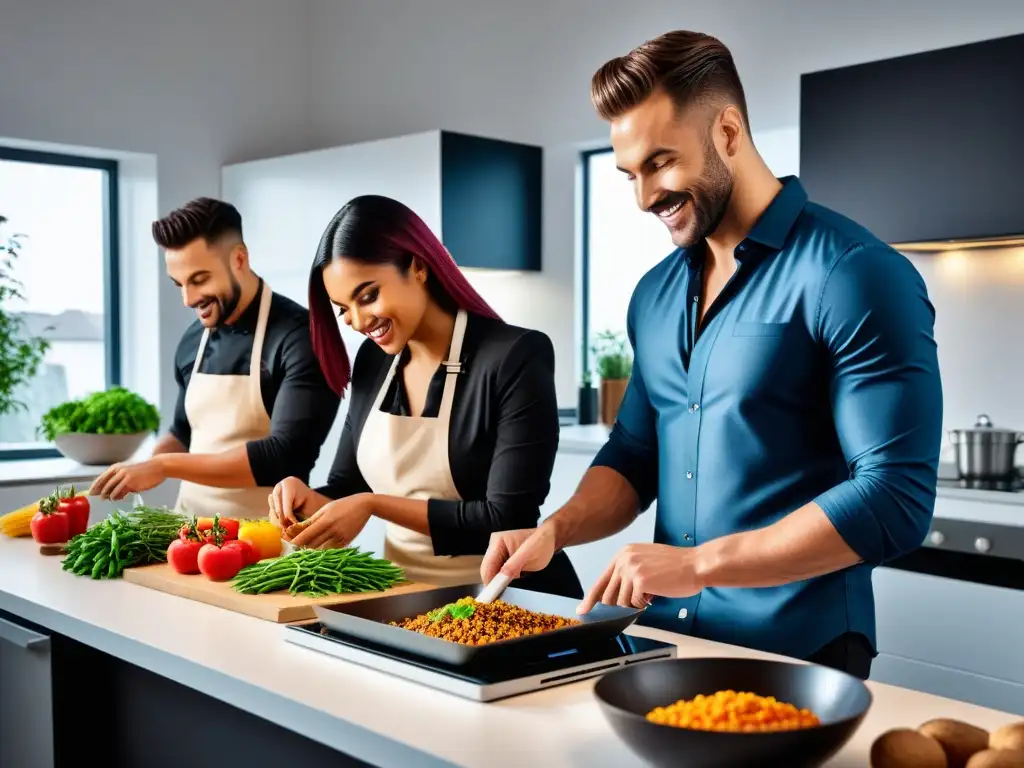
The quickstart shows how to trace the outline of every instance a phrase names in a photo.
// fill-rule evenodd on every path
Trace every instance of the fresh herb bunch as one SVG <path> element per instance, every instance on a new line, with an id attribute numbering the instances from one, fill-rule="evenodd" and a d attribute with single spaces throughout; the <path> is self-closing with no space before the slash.
<path id="1" fill-rule="evenodd" d="M 56 406 L 43 415 L 39 431 L 50 442 L 59 434 L 72 433 L 103 434 L 136 434 L 144 432 L 155 432 L 159 427 L 160 420 L 157 408 L 137 394 L 120 386 L 91 394 L 81 399 L 69 401 Z"/>
<path id="2" fill-rule="evenodd" d="M 609 331 L 605 331 L 597 335 L 592 351 L 596 359 L 599 377 L 603 380 L 617 380 L 628 379 L 631 374 L 633 362 L 626 339 L 622 334 Z"/>
<path id="3" fill-rule="evenodd" d="M 18 389 L 31 381 L 36 375 L 50 345 L 46 339 L 25 336 L 25 322 L 22 316 L 6 309 L 12 300 L 24 300 L 22 283 L 14 277 L 13 270 L 21 249 L 23 234 L 1 234 L 0 239 L 0 415 L 6 414 L 25 409 L 25 404 L 15 397 Z M 0 215 L 0 230 L 7 222 L 7 218 Z"/>
<path id="4" fill-rule="evenodd" d="M 336 549 L 301 549 L 284 556 L 261 561 L 243 568 L 234 579 L 232 587 L 242 594 L 261 594 L 288 589 L 290 594 L 312 597 L 323 597 L 334 594 L 370 592 L 386 590 L 403 581 L 405 576 L 403 569 L 384 559 L 379 559 L 355 547 Z"/>
<path id="5" fill-rule="evenodd" d="M 184 517 L 166 508 L 140 506 L 129 512 L 115 511 L 108 517 L 70 540 L 67 546 L 67 554 L 63 561 L 63 570 L 82 576 L 89 576 L 94 579 L 120 578 L 125 568 L 166 561 L 166 552 L 171 542 L 176 539 L 185 521 Z"/>

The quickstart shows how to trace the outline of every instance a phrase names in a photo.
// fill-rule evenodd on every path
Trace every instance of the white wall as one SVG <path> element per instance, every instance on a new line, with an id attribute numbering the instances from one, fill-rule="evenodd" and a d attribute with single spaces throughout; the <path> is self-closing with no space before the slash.
<path id="1" fill-rule="evenodd" d="M 3 0 L 0 11 L 0 137 L 102 149 L 123 158 L 124 150 L 148 157 L 159 170 L 156 204 L 131 207 L 139 217 L 121 258 L 145 264 L 132 287 L 136 297 L 144 291 L 150 318 L 135 317 L 143 343 L 132 348 L 126 368 L 149 381 L 132 383 L 159 395 L 162 413 L 169 420 L 175 396 L 172 374 L 173 353 L 183 329 L 192 318 L 164 273 L 159 254 L 148 235 L 148 222 L 196 195 L 219 193 L 220 167 L 225 162 L 305 148 L 309 142 L 309 85 L 308 18 L 306 0 L 83 0 L 74 3 L 67 0 Z M 135 177 L 136 189 L 130 193 L 137 203 L 145 175 L 137 165 L 127 171 Z"/>
<path id="2" fill-rule="evenodd" d="M 502 280 L 486 274 L 471 277 L 512 321 L 537 326 L 551 335 L 558 351 L 558 392 L 562 406 L 573 406 L 578 348 L 576 183 L 578 149 L 606 142 L 606 128 L 593 114 L 587 94 L 590 75 L 604 60 L 670 28 L 689 27 L 717 34 L 732 48 L 745 83 L 755 136 L 766 156 L 779 151 L 772 140 L 798 125 L 799 73 L 1024 31 L 1024 4 L 993 0 L 912 0 L 822 4 L 814 0 L 726 0 L 712 4 L 649 0 L 631 6 L 609 0 L 551 0 L 531 5 L 528 13 L 516 2 L 373 0 L 184 0 L 175 4 L 148 0 L 41 0 L 35 3 L 5 1 L 0 26 L 0 136 L 130 151 L 157 159 L 159 177 L 157 210 L 162 213 L 196 194 L 218 194 L 220 165 L 312 148 L 445 128 L 544 145 L 544 272 Z M 170 368 L 174 345 L 190 318 L 160 268 L 135 288 L 157 285 L 158 346 L 150 350 L 163 388 L 160 401 L 167 414 L 174 397 Z M 141 234 L 125 259 L 160 259 Z M 296 250 L 295 261 L 306 264 L 313 254 Z M 154 369 L 148 362 L 134 366 L 141 371 Z M 996 402 L 990 410 L 1009 413 Z"/>
<path id="3" fill-rule="evenodd" d="M 529 4 L 529 13 L 519 3 L 445 0 L 417 3 L 406 0 L 312 0 L 312 138 L 316 147 L 443 127 L 545 146 L 544 274 L 480 284 L 487 297 L 501 303 L 510 320 L 538 327 L 552 336 L 558 355 L 557 389 L 562 407 L 574 406 L 579 338 L 576 295 L 577 226 L 574 192 L 579 148 L 606 142 L 606 128 L 594 115 L 588 99 L 589 79 L 600 63 L 672 28 L 696 29 L 717 35 L 731 47 L 744 80 L 754 132 L 767 155 L 780 151 L 769 137 L 777 130 L 797 127 L 800 73 L 936 48 L 1024 31 L 1024 3 L 982 0 L 967 4 L 952 0 L 863 0 L 857 3 L 822 3 L 817 0 L 725 0 L 715 3 L 681 3 L 676 0 L 646 0 L 632 4 L 602 0 L 555 0 Z"/>

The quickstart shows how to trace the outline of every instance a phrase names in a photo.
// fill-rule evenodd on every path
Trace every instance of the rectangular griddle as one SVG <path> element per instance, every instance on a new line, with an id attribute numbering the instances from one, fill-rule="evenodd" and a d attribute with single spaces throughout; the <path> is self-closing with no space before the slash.
<path id="1" fill-rule="evenodd" d="M 425 686 L 479 702 L 490 702 L 601 676 L 617 668 L 676 657 L 676 645 L 643 637 L 620 634 L 614 637 L 567 648 L 538 657 L 523 657 L 514 664 L 490 663 L 470 667 L 450 665 L 385 648 L 364 640 L 342 636 L 317 623 L 288 626 L 285 635 L 288 642 Z"/>
<path id="2" fill-rule="evenodd" d="M 425 635 L 388 624 L 429 612 L 468 596 L 476 596 L 485 586 L 478 583 L 378 598 L 347 604 L 314 607 L 317 618 L 324 626 L 344 637 L 357 638 L 382 647 L 455 666 L 481 664 L 498 658 L 506 660 L 560 650 L 568 646 L 610 639 L 621 633 L 643 613 L 638 609 L 599 605 L 583 616 L 576 616 L 578 600 L 527 590 L 507 588 L 500 599 L 505 602 L 531 611 L 579 619 L 580 624 L 525 637 L 499 641 L 479 646 L 470 646 Z"/>

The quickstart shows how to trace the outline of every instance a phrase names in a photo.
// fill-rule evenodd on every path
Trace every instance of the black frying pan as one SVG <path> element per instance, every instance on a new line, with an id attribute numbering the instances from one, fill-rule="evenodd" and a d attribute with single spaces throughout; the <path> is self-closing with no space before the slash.
<path id="1" fill-rule="evenodd" d="M 586 615 L 576 616 L 578 600 L 527 590 L 507 588 L 500 598 L 504 602 L 532 611 L 582 620 L 580 624 L 526 637 L 499 641 L 480 646 L 470 646 L 429 636 L 389 625 L 390 621 L 399 621 L 432 611 L 462 598 L 479 594 L 484 585 L 478 583 L 364 600 L 329 606 L 314 606 L 317 617 L 325 627 L 346 636 L 362 639 L 403 652 L 453 665 L 468 665 L 499 658 L 503 660 L 566 649 L 577 644 L 614 637 L 634 622 L 642 611 L 636 609 L 599 605 Z"/>
<path id="2" fill-rule="evenodd" d="M 685 765 L 689 768 L 715 768 L 727 766 L 777 766 L 781 768 L 815 768 L 822 765 L 840 749 L 858 729 L 872 702 L 872 695 L 862 680 L 827 667 L 756 659 L 716 658 L 692 658 L 648 662 L 613 671 L 600 679 L 593 690 L 603 712 L 617 734 L 629 747 L 654 767 Z M 738 733 L 698 731 L 652 723 L 644 717 L 650 710 L 701 694 L 709 695 L 721 690 L 748 691 L 812 710 L 822 723 L 819 727 L 790 731 L 762 733 Z"/>

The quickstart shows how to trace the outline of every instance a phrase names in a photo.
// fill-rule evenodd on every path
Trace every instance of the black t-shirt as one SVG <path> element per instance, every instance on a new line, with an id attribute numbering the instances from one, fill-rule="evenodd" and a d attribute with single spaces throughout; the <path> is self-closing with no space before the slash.
<path id="1" fill-rule="evenodd" d="M 258 486 L 272 486 L 286 477 L 295 476 L 306 482 L 335 419 L 340 399 L 328 386 L 311 346 L 308 310 L 285 296 L 273 293 L 261 357 L 261 392 L 264 405 L 271 418 L 271 435 L 246 444 L 252 473 Z M 202 374 L 223 375 L 248 375 L 263 286 L 262 279 L 256 296 L 235 324 L 212 329 L 199 369 Z M 204 329 L 198 319 L 184 333 L 175 354 L 175 378 L 180 389 L 170 432 L 186 447 L 190 446 L 192 430 L 185 411 L 185 396 Z"/>

